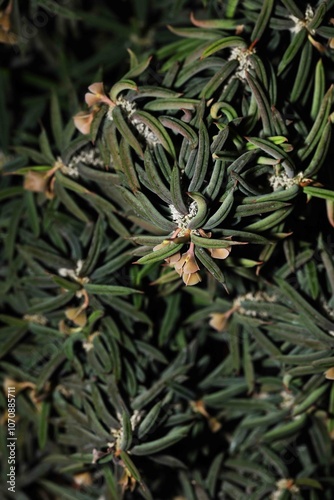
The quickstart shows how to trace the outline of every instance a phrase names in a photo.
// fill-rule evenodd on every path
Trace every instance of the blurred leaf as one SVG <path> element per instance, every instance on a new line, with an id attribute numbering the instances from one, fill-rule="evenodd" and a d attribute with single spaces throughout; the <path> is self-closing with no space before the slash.
<path id="1" fill-rule="evenodd" d="M 171 430 L 168 434 L 161 438 L 147 443 L 140 444 L 135 446 L 131 450 L 132 455 L 145 455 L 157 453 L 161 451 L 166 448 L 171 446 L 187 436 L 188 433 L 191 426 L 185 426 L 183 427 L 177 427 Z"/>

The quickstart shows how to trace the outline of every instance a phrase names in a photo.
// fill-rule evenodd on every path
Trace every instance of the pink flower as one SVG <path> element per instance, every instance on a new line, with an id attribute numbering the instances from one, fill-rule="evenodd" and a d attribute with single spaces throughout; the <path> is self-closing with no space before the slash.
<path id="1" fill-rule="evenodd" d="M 85 94 L 85 101 L 90 108 L 93 108 L 89 111 L 82 111 L 78 113 L 73 117 L 76 128 L 83 134 L 86 135 L 90 133 L 91 125 L 95 115 L 98 110 L 98 106 L 96 105 L 103 103 L 114 108 L 115 104 L 107 96 L 104 91 L 103 84 L 102 82 L 92 83 L 88 88 L 89 92 Z"/>
<path id="2" fill-rule="evenodd" d="M 107 96 L 104 91 L 103 84 L 102 82 L 92 83 L 88 88 L 89 92 L 85 94 L 85 101 L 89 107 L 90 107 L 97 104 L 104 103 L 110 106 L 114 107 L 115 105 Z"/>
<path id="3" fill-rule="evenodd" d="M 95 110 L 93 110 L 89 112 L 85 112 L 83 111 L 79 112 L 74 116 L 73 117 L 74 123 L 76 127 L 81 133 L 86 135 L 90 133 L 90 130 L 93 119 L 95 114 Z"/>

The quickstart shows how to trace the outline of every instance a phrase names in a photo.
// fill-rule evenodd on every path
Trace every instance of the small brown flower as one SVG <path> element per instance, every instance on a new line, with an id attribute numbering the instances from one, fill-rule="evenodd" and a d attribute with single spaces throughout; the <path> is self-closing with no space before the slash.
<path id="1" fill-rule="evenodd" d="M 214 433 L 220 430 L 222 426 L 222 424 L 214 417 L 213 417 L 208 413 L 202 400 L 197 400 L 199 401 L 192 401 L 190 404 L 193 410 L 194 411 L 204 416 L 208 421 L 209 426 L 210 430 Z"/>
<path id="2" fill-rule="evenodd" d="M 11 13 L 13 5 L 13 0 L 10 0 L 6 8 L 0 11 L 0 43 L 10 44 L 10 45 L 18 43 L 18 36 L 11 31 Z"/>
<path id="3" fill-rule="evenodd" d="M 9 387 L 14 387 L 15 389 L 15 395 L 24 390 L 27 388 L 34 390 L 35 390 L 36 384 L 33 383 L 28 381 L 19 382 L 13 379 L 6 377 L 4 380 L 3 385 L 5 393 L 6 394 L 8 393 Z"/>
<path id="4" fill-rule="evenodd" d="M 209 324 L 212 328 L 219 332 L 224 330 L 226 327 L 228 322 L 228 318 L 225 313 L 211 313 L 210 316 L 211 320 L 210 318 Z"/>
<path id="5" fill-rule="evenodd" d="M 332 367 L 327 370 L 326 369 L 325 375 L 326 379 L 333 380 L 334 380 L 334 367 Z"/>
<path id="6" fill-rule="evenodd" d="M 73 322 L 74 324 L 78 326 L 83 327 L 86 325 L 87 321 L 87 316 L 85 310 L 81 307 L 83 306 L 78 306 L 80 307 L 69 308 L 65 310 L 65 314 L 66 318 Z"/>
<path id="7" fill-rule="evenodd" d="M 182 277 L 184 282 L 187 286 L 192 286 L 197 284 L 197 283 L 201 282 L 201 278 L 198 272 L 194 272 L 196 273 L 189 274 L 183 273 Z"/>
<path id="8" fill-rule="evenodd" d="M 182 278 L 184 282 L 187 286 L 191 286 L 196 284 L 201 280 L 200 276 L 198 272 L 200 269 L 196 261 L 194 254 L 194 245 L 195 244 L 191 243 L 188 251 L 182 254 L 181 258 L 172 265 L 176 271 Z"/>
<path id="9" fill-rule="evenodd" d="M 123 494 L 126 490 L 130 490 L 130 492 L 133 492 L 135 488 L 136 484 L 136 480 L 132 475 L 128 468 L 124 466 L 124 471 L 119 481 L 119 483 L 121 486 Z"/>
<path id="10" fill-rule="evenodd" d="M 226 259 L 229 255 L 231 251 L 231 247 L 226 247 L 228 248 L 210 248 L 209 250 L 211 254 L 212 257 L 218 259 Z"/>
<path id="11" fill-rule="evenodd" d="M 74 482 L 76 486 L 82 487 L 92 485 L 93 481 L 92 479 L 92 475 L 88 472 L 81 472 L 83 473 L 78 473 L 73 476 Z"/>
<path id="12" fill-rule="evenodd" d="M 180 260 L 181 256 L 181 254 L 182 253 L 178 252 L 169 257 L 165 258 L 165 262 L 171 266 L 172 267 L 174 267 L 175 263 L 176 263 Z"/>
<path id="13" fill-rule="evenodd" d="M 309 34 L 308 37 L 308 39 L 313 46 L 321 53 L 324 53 L 326 49 L 324 45 L 317 41 Z"/>
<path id="14" fill-rule="evenodd" d="M 23 186 L 25 190 L 33 192 L 42 193 L 49 199 L 54 199 L 54 184 L 55 178 L 53 177 L 54 171 L 53 167 L 51 169 L 44 173 L 32 170 L 29 171 L 25 174 Z"/>
<path id="15" fill-rule="evenodd" d="M 25 174 L 24 179 L 24 183 L 23 185 L 24 189 L 29 191 L 36 192 L 45 192 L 47 188 L 47 185 L 49 181 L 46 177 L 44 173 L 31 170 Z"/>
<path id="16" fill-rule="evenodd" d="M 223 313 L 219 313 L 219 312 L 210 314 L 210 318 L 209 325 L 217 331 L 219 332 L 223 331 L 227 327 L 230 316 L 238 309 L 238 306 L 235 306 Z"/>
<path id="17" fill-rule="evenodd" d="M 177 271 L 179 275 L 196 273 L 200 269 L 191 250 L 189 249 L 186 253 L 182 254 L 181 258 L 175 263 L 174 267 L 176 271 Z"/>

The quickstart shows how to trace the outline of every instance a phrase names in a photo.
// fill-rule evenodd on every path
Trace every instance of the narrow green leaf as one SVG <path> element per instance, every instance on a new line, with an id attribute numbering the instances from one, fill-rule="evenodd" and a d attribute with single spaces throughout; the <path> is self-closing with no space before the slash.
<path id="1" fill-rule="evenodd" d="M 64 6 L 60 5 L 55 1 L 51 0 L 37 0 L 38 4 L 52 15 L 56 14 L 68 19 L 73 20 L 80 20 L 81 17 L 73 10 Z"/>
<path id="2" fill-rule="evenodd" d="M 269 201 L 265 202 L 260 202 L 247 204 L 243 203 L 237 206 L 235 212 L 236 217 L 242 217 L 246 216 L 257 215 L 273 211 L 276 211 L 285 207 L 290 206 L 290 204 L 285 202 L 277 201 Z"/>
<path id="3" fill-rule="evenodd" d="M 325 90 L 326 80 L 324 66 L 321 58 L 318 60 L 315 70 L 315 78 L 313 95 L 312 100 L 312 105 L 310 115 L 313 120 L 315 120 L 320 110 L 321 105 L 323 98 L 325 94 Z"/>
<path id="4" fill-rule="evenodd" d="M 251 37 L 250 37 L 252 41 L 259 40 L 263 34 L 269 22 L 272 12 L 274 5 L 274 0 L 265 1 L 262 5 L 261 11 L 258 16 L 257 21 L 252 32 Z"/>
<path id="5" fill-rule="evenodd" d="M 303 20 L 304 16 L 303 12 L 300 10 L 294 1 L 295 0 L 282 0 L 282 2 L 289 12 L 291 14 L 301 20 Z"/>
<path id="6" fill-rule="evenodd" d="M 59 171 L 57 171 L 55 175 L 56 179 L 65 187 L 71 190 L 72 191 L 83 194 L 87 194 L 91 192 L 85 187 L 78 183 L 74 181 L 70 178 L 64 175 Z"/>
<path id="7" fill-rule="evenodd" d="M 139 264 L 151 264 L 155 262 L 159 262 L 164 259 L 180 251 L 183 246 L 183 243 L 179 244 L 173 243 L 174 242 L 169 242 L 169 244 L 166 244 L 165 247 L 152 252 L 140 258 L 137 262 Z"/>
<path id="8" fill-rule="evenodd" d="M 93 236 L 90 244 L 88 253 L 79 273 L 80 276 L 88 276 L 92 273 L 99 258 L 102 245 L 104 237 L 104 228 L 103 221 L 101 217 L 99 217 L 95 225 L 94 230 Z"/>
<path id="9" fill-rule="evenodd" d="M 91 496 L 86 494 L 79 491 L 74 492 L 72 488 L 61 485 L 53 481 L 40 478 L 38 478 L 37 483 L 42 489 L 54 497 L 58 498 L 62 498 L 64 500 L 90 500 Z"/>
<path id="10" fill-rule="evenodd" d="M 162 319 L 158 340 L 159 346 L 160 347 L 164 345 L 168 342 L 170 338 L 172 333 L 176 330 L 176 324 L 179 317 L 180 305 L 180 295 L 175 293 L 166 298 L 167 306 Z"/>
<path id="11" fill-rule="evenodd" d="M 62 152 L 63 146 L 63 133 L 64 125 L 62 119 L 59 102 L 58 97 L 54 91 L 51 96 L 51 122 L 52 130 L 58 150 Z"/>
<path id="12" fill-rule="evenodd" d="M 304 414 L 299 416 L 293 420 L 289 422 L 284 424 L 280 424 L 273 429 L 265 433 L 262 438 L 264 442 L 282 441 L 282 440 L 295 435 L 300 432 L 300 431 L 305 425 L 308 415 Z"/>
<path id="13" fill-rule="evenodd" d="M 144 154 L 141 146 L 137 139 L 134 135 L 132 131 L 126 122 L 124 118 L 121 110 L 119 106 L 115 106 L 113 110 L 112 115 L 114 121 L 117 128 L 124 139 L 136 152 L 139 156 L 139 157 L 143 158 Z"/>
<path id="14" fill-rule="evenodd" d="M 220 88 L 223 88 L 224 83 L 227 81 L 236 70 L 238 66 L 238 62 L 236 60 L 232 60 L 226 62 L 222 69 L 218 70 L 214 76 L 208 81 L 200 92 L 199 97 L 207 99 L 211 98 L 214 93 Z"/>
<path id="15" fill-rule="evenodd" d="M 285 69 L 293 60 L 305 42 L 308 43 L 307 39 L 307 30 L 303 29 L 295 34 L 290 44 L 283 55 L 278 67 L 278 75 L 280 75 Z M 301 19 L 304 18 L 302 14 Z"/>
<path id="16" fill-rule="evenodd" d="M 26 335 L 28 329 L 27 325 L 23 325 L 25 326 L 17 327 L 12 326 L 1 328 L 0 331 L 1 336 L 0 351 L 0 358 L 4 357 L 7 353 L 11 351 L 16 344 L 20 342 L 22 338 Z"/>
<path id="17" fill-rule="evenodd" d="M 170 128 L 174 132 L 180 134 L 188 140 L 192 148 L 196 147 L 198 143 L 198 137 L 195 131 L 188 124 L 181 120 L 175 117 L 169 116 L 160 116 L 159 119 L 163 126 Z"/>
<path id="18" fill-rule="evenodd" d="M 271 108 L 267 95 L 262 87 L 260 82 L 249 73 L 247 73 L 246 78 L 249 85 L 256 100 L 262 121 L 264 134 L 268 136 L 275 135 L 276 132 L 275 127 L 273 120 Z"/>
<path id="19" fill-rule="evenodd" d="M 210 494 L 211 498 L 214 498 L 219 477 L 219 473 L 221 469 L 224 456 L 223 452 L 216 455 L 216 456 L 212 462 L 207 476 L 206 481 L 207 488 Z"/>
<path id="20" fill-rule="evenodd" d="M 103 471 L 103 476 L 106 482 L 107 490 L 110 495 L 111 499 L 115 498 L 116 499 L 118 495 L 117 482 L 117 481 L 111 468 L 107 463 L 106 465 L 104 465 L 102 469 Z"/>
<path id="21" fill-rule="evenodd" d="M 144 107 L 145 110 L 152 111 L 180 110 L 184 109 L 187 110 L 194 110 L 199 101 L 197 99 L 183 98 L 174 98 L 163 98 L 148 102 Z"/>
<path id="22" fill-rule="evenodd" d="M 191 62 L 190 64 L 185 65 L 179 73 L 175 85 L 176 88 L 182 87 L 189 79 L 193 78 L 196 74 L 206 70 L 216 71 L 219 67 L 219 69 L 226 64 L 221 58 L 213 57 L 209 59 L 202 59 L 198 61 Z M 195 102 L 198 104 L 198 101 Z"/>
<path id="23" fill-rule="evenodd" d="M 246 392 L 248 388 L 247 384 L 243 382 L 238 382 L 225 389 L 203 396 L 203 402 L 208 406 L 214 408 L 223 408 L 225 401 L 235 396 L 240 395 Z"/>
<path id="24" fill-rule="evenodd" d="M 141 481 L 141 477 L 139 472 L 137 468 L 130 457 L 126 452 L 122 450 L 120 453 L 120 456 L 131 475 L 134 479 L 140 483 Z"/>
<path id="25" fill-rule="evenodd" d="M 38 440 L 40 449 L 44 449 L 45 448 L 48 435 L 49 421 L 49 417 L 51 406 L 50 402 L 44 400 L 41 404 L 41 413 L 40 411 L 38 422 L 39 420 L 38 431 Z"/>
<path id="26" fill-rule="evenodd" d="M 243 353 L 242 366 L 243 366 L 244 374 L 247 384 L 249 393 L 253 393 L 255 382 L 255 374 L 253 362 L 252 357 L 250 350 L 250 341 L 249 336 L 245 331 L 242 338 Z"/>
<path id="27" fill-rule="evenodd" d="M 126 411 L 123 411 L 122 416 L 122 437 L 120 445 L 120 449 L 123 451 L 127 451 L 130 447 L 132 442 L 132 430 L 130 417 Z"/>
<path id="28" fill-rule="evenodd" d="M 302 297 L 288 282 L 280 278 L 275 278 L 275 280 L 279 286 L 281 291 L 293 304 L 297 311 L 301 311 L 326 331 L 330 331 L 334 329 L 334 323 L 328 320 L 324 317 Z"/>
<path id="29" fill-rule="evenodd" d="M 181 174 L 180 170 L 177 164 L 175 164 L 172 170 L 170 189 L 171 199 L 173 205 L 180 214 L 187 214 L 188 210 L 183 199 L 181 183 L 182 183 Z"/>
<path id="30" fill-rule="evenodd" d="M 248 203 L 255 203 L 255 204 L 264 202 L 279 201 L 288 201 L 296 197 L 296 195 L 302 190 L 298 184 L 294 184 L 294 185 L 286 189 L 283 188 L 279 190 L 274 191 L 270 193 L 261 195 L 253 196 L 248 196 L 243 198 L 243 202 Z"/>
<path id="31" fill-rule="evenodd" d="M 129 186 L 133 192 L 134 192 L 140 189 L 140 185 L 134 164 L 131 155 L 130 148 L 126 140 L 122 137 L 120 144 L 119 152 L 120 154 L 120 158 L 122 169 L 124 173 Z"/>
<path id="32" fill-rule="evenodd" d="M 195 254 L 199 260 L 215 279 L 225 287 L 224 282 L 225 284 L 225 278 L 221 270 L 209 255 L 205 249 L 200 247 L 195 247 Z"/>
<path id="33" fill-rule="evenodd" d="M 325 161 L 326 160 L 331 142 L 332 128 L 332 124 L 329 120 L 325 126 L 323 132 L 319 141 L 315 152 L 312 159 L 309 164 L 304 171 L 304 177 L 307 178 L 313 177 L 320 169 Z"/>
<path id="34" fill-rule="evenodd" d="M 323 385 L 314 390 L 307 396 L 305 398 L 301 403 L 295 405 L 293 409 L 292 414 L 294 416 L 305 413 L 309 408 L 309 407 L 315 403 L 318 403 L 322 395 L 326 392 L 328 388 L 327 384 L 323 384 Z"/>
<path id="35" fill-rule="evenodd" d="M 47 134 L 44 128 L 43 127 L 40 135 L 39 138 L 39 143 L 41 150 L 42 153 L 45 157 L 50 165 L 54 164 L 56 160 L 53 154 Z"/>
<path id="36" fill-rule="evenodd" d="M 291 92 L 290 99 L 292 103 L 298 102 L 302 94 L 310 79 L 310 72 L 312 60 L 312 46 L 310 43 L 306 43 L 303 48 L 302 51 L 298 68 L 297 74 L 295 78 L 294 84 Z"/>
<path id="37" fill-rule="evenodd" d="M 205 188 L 203 192 L 204 196 L 213 202 L 215 200 L 221 190 L 224 180 L 225 175 L 226 163 L 220 160 L 216 160 L 214 163 L 214 166 L 209 183 Z"/>
<path id="38" fill-rule="evenodd" d="M 145 111 L 137 111 L 132 115 L 132 119 L 137 121 L 138 123 L 142 123 L 148 127 L 156 137 L 169 154 L 175 159 L 175 151 L 173 143 L 169 135 L 157 118 L 150 114 Z"/>
<path id="39" fill-rule="evenodd" d="M 188 434 L 191 426 L 186 426 L 182 427 L 177 427 L 171 430 L 168 434 L 161 438 L 153 441 L 141 444 L 134 446 L 131 450 L 131 454 L 136 455 L 148 455 L 157 453 L 171 446 L 181 440 L 185 438 Z"/>
<path id="40" fill-rule="evenodd" d="M 137 85 L 134 81 L 127 79 L 123 78 L 115 84 L 112 87 L 109 93 L 109 95 L 111 99 L 114 103 L 116 103 L 118 94 L 123 91 L 126 90 L 133 90 L 137 91 L 138 89 Z"/>
<path id="41" fill-rule="evenodd" d="M 316 30 L 321 24 L 326 13 L 328 6 L 328 2 L 326 1 L 322 1 L 317 7 L 315 10 L 311 20 L 307 23 L 307 28 L 312 34 L 312 30 Z"/>
<path id="42" fill-rule="evenodd" d="M 59 276 L 52 276 L 52 281 L 58 285 L 60 287 L 65 289 L 66 290 L 74 292 L 80 290 L 81 286 L 79 283 L 76 283 L 72 281 L 66 280 L 66 279 Z"/>
<path id="43" fill-rule="evenodd" d="M 74 197 L 69 195 L 66 190 L 61 183 L 55 182 L 55 193 L 61 202 L 67 209 L 70 213 L 74 215 L 77 219 L 83 221 L 84 223 L 88 223 L 89 219 L 85 212 L 83 211 L 73 199 Z"/>
<path id="44" fill-rule="evenodd" d="M 138 340 L 135 341 L 139 351 L 153 360 L 157 361 L 164 364 L 168 364 L 167 358 L 164 356 L 162 352 L 150 344 Z"/>
<path id="45" fill-rule="evenodd" d="M 200 120 L 199 131 L 199 138 L 197 154 L 194 170 L 188 189 L 189 192 L 198 191 L 201 187 L 205 178 L 208 167 L 209 162 L 210 150 L 210 144 L 208 132 L 206 127 L 204 123 Z"/>
<path id="46" fill-rule="evenodd" d="M 231 188 L 230 190 L 226 192 L 223 196 L 222 202 L 220 206 L 216 212 L 206 221 L 203 227 L 204 230 L 212 229 L 220 225 L 225 219 L 228 215 L 233 205 L 234 197 L 234 193 L 235 189 Z"/>
<path id="47" fill-rule="evenodd" d="M 273 357 L 275 357 L 281 355 L 281 352 L 269 338 L 261 332 L 259 328 L 254 328 L 248 327 L 248 329 L 260 348 L 267 352 Z"/>
<path id="48" fill-rule="evenodd" d="M 12 149 L 17 153 L 28 157 L 34 162 L 38 165 L 48 165 L 48 160 L 46 156 L 42 153 L 31 148 L 23 146 L 16 146 Z"/>
<path id="49" fill-rule="evenodd" d="M 56 353 L 43 367 L 38 377 L 36 384 L 36 390 L 41 391 L 46 383 L 51 379 L 53 374 L 59 367 L 61 365 L 66 361 L 66 357 L 62 350 Z"/>
<path id="50" fill-rule="evenodd" d="M 112 285 L 106 285 L 92 284 L 88 283 L 84 285 L 84 289 L 89 293 L 93 295 L 117 295 L 115 296 L 128 295 L 134 293 L 142 293 L 141 291 L 136 289 L 122 286 Z"/>
<path id="51" fill-rule="evenodd" d="M 142 192 L 138 191 L 135 195 L 136 198 L 145 212 L 148 219 L 163 230 L 170 232 L 176 229 L 176 224 L 163 216 L 154 206 L 150 201 Z"/>
<path id="52" fill-rule="evenodd" d="M 191 241 L 196 245 L 200 247 L 207 248 L 228 248 L 234 245 L 241 245 L 249 243 L 247 242 L 241 242 L 235 241 L 228 239 L 220 239 L 208 238 L 199 236 L 192 232 L 191 237 Z"/>
<path id="53" fill-rule="evenodd" d="M 164 167 L 161 168 L 161 164 L 156 165 L 156 163 L 148 147 L 145 152 L 144 158 L 145 170 L 147 174 L 148 179 L 155 193 L 163 200 L 170 205 L 172 203 L 172 199 L 171 194 L 165 185 L 160 177 L 160 174 L 157 167 L 160 167 L 162 172 L 164 171 Z"/>
<path id="54" fill-rule="evenodd" d="M 276 226 L 285 219 L 286 219 L 288 215 L 293 211 L 293 207 L 286 207 L 288 208 L 283 208 L 276 211 L 268 216 L 261 219 L 243 228 L 245 230 L 254 232 L 261 231 L 266 231 Z"/>
<path id="55" fill-rule="evenodd" d="M 235 468 L 238 472 L 238 474 L 243 473 L 243 474 L 248 473 L 252 474 L 252 476 L 258 477 L 267 483 L 273 483 L 274 478 L 263 466 L 247 460 L 230 458 L 226 460 L 225 465 L 229 467 Z"/>
<path id="56" fill-rule="evenodd" d="M 139 439 L 141 439 L 150 433 L 151 429 L 154 428 L 155 424 L 157 420 L 162 406 L 162 402 L 160 400 L 159 402 L 155 404 L 147 414 L 140 424 L 138 430 L 138 435 Z"/>
<path id="57" fill-rule="evenodd" d="M 207 213 L 207 203 L 205 198 L 201 193 L 197 192 L 188 192 L 187 194 L 196 202 L 197 206 L 197 210 L 196 215 L 192 218 L 188 224 L 188 228 L 193 229 L 197 229 L 203 226 Z"/>
<path id="58" fill-rule="evenodd" d="M 233 48 L 238 47 L 243 48 L 247 48 L 247 45 L 244 39 L 238 36 L 230 36 L 215 41 L 205 50 L 203 52 L 201 58 L 203 59 L 208 57 L 217 52 L 226 48 Z"/>
<path id="59" fill-rule="evenodd" d="M 159 236 L 143 235 L 139 235 L 137 236 L 131 236 L 131 241 L 132 241 L 139 245 L 150 246 L 154 247 L 155 246 L 160 244 L 167 238 L 164 236 Z"/>
<path id="60" fill-rule="evenodd" d="M 222 37 L 220 31 L 214 31 L 213 29 L 207 30 L 209 29 L 200 29 L 191 27 L 179 28 L 168 25 L 168 29 L 173 33 L 179 36 L 187 38 L 191 38 L 209 40 L 216 40 Z"/>
<path id="61" fill-rule="evenodd" d="M 329 115 L 332 103 L 333 84 L 327 92 L 323 98 L 319 112 L 309 133 L 305 139 L 305 145 L 299 150 L 297 154 L 301 161 L 304 161 L 307 157 L 317 145 L 320 140 L 323 133 L 328 120 Z"/>
<path id="62" fill-rule="evenodd" d="M 303 188 L 303 192 L 308 195 L 309 195 L 322 199 L 334 201 L 334 191 L 316 187 L 311 186 L 307 186 Z"/>

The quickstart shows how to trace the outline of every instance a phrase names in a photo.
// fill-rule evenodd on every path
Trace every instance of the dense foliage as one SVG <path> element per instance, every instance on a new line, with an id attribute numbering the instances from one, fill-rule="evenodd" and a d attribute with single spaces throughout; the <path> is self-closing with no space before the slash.
<path id="1" fill-rule="evenodd" d="M 332 124 L 333 120 L 334 0 L 305 3 L 291 0 L 128 1 L 123 3 L 39 0 L 27 2 L 0 0 L 0 84 L 0 156 L 1 250 L 0 319 L 1 416 L 2 498 L 13 498 L 7 484 L 7 388 L 15 387 L 16 419 L 16 491 L 17 499 L 152 499 L 156 500 L 259 499 L 329 499 L 333 498 L 334 381 L 334 205 Z"/>

